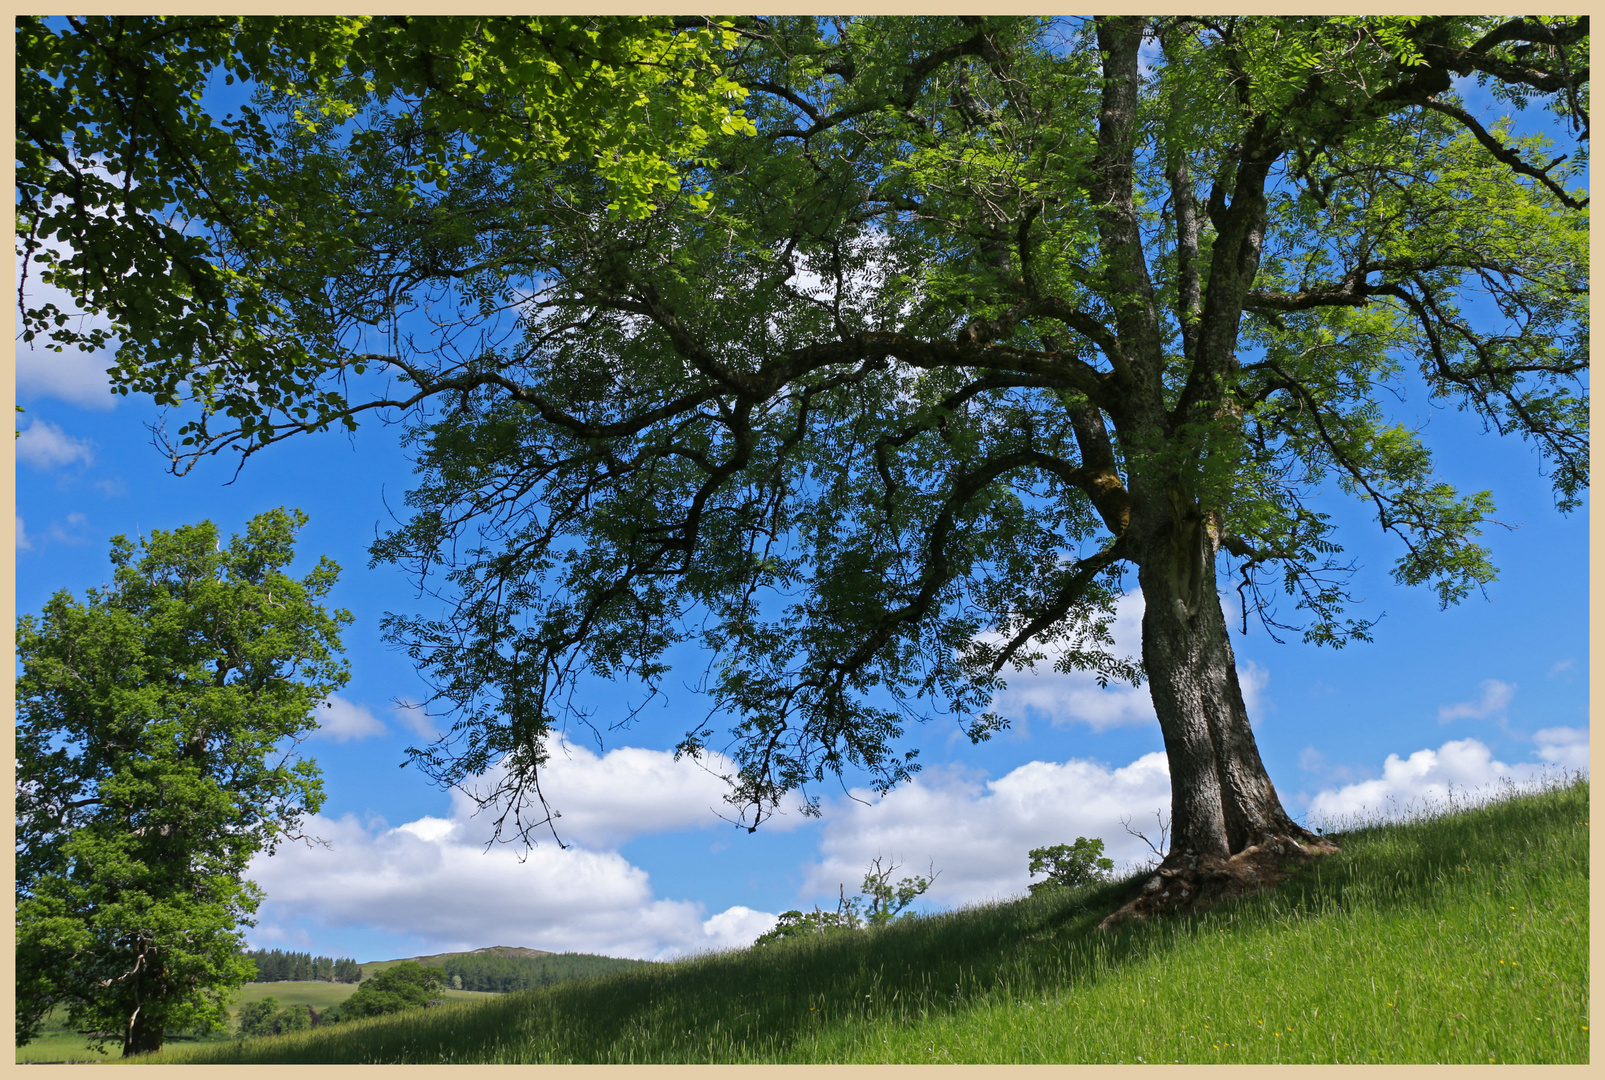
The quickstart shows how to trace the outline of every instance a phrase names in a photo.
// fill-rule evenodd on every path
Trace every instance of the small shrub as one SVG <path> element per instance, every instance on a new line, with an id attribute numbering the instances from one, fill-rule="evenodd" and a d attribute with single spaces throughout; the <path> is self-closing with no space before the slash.
<path id="1" fill-rule="evenodd" d="M 421 965 L 414 961 L 405 961 L 364 980 L 353 994 L 340 1004 L 337 1018 L 341 1020 L 384 1015 L 427 1006 L 436 1001 L 445 981 L 444 973 L 437 969 Z"/>
<path id="2" fill-rule="evenodd" d="M 240 1008 L 236 1021 L 236 1037 L 241 1039 L 273 1036 L 308 1029 L 311 1025 L 311 1011 L 308 1005 L 291 1005 L 281 1010 L 276 997 L 268 996 L 260 1001 L 246 1004 Z"/>
<path id="3" fill-rule="evenodd" d="M 843 886 L 836 912 L 826 911 L 816 907 L 811 913 L 793 910 L 782 913 L 776 926 L 756 939 L 754 946 L 761 946 L 789 938 L 883 926 L 889 923 L 906 909 L 917 897 L 925 893 L 940 872 L 930 868 L 929 875 L 901 878 L 895 886 L 891 882 L 891 876 L 901 865 L 894 863 L 883 867 L 881 857 L 871 861 L 859 894 L 847 899 Z"/>

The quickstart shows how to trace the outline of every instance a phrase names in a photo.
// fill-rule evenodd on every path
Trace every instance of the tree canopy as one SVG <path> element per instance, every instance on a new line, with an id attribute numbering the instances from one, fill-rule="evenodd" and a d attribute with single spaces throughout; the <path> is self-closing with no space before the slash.
<path id="1" fill-rule="evenodd" d="M 427 1006 L 436 1002 L 447 978 L 441 970 L 409 960 L 402 962 L 375 974 L 360 983 L 356 991 L 337 1006 L 337 1020 L 344 1020 L 383 1015 Z"/>
<path id="2" fill-rule="evenodd" d="M 1039 874 L 1047 875 L 1044 881 L 1032 882 L 1029 888 L 1032 893 L 1052 888 L 1080 888 L 1104 878 L 1115 868 L 1113 860 L 1102 856 L 1104 845 L 1100 838 L 1077 837 L 1073 844 L 1062 844 L 1032 849 L 1028 853 L 1028 871 L 1033 877 Z"/>
<path id="3" fill-rule="evenodd" d="M 177 404 L 185 392 L 218 401 L 254 437 L 263 406 L 325 421 L 347 402 L 318 378 L 330 368 L 364 370 L 344 339 L 346 312 L 309 322 L 306 304 L 284 308 L 285 292 L 319 291 L 331 268 L 362 262 L 362 222 L 381 225 L 369 211 L 430 213 L 418 192 L 445 190 L 478 157 L 521 161 L 536 174 L 583 161 L 605 188 L 610 209 L 630 218 L 649 213 L 655 194 L 679 187 L 681 161 L 694 158 L 712 134 L 750 129 L 738 108 L 742 90 L 702 63 L 708 49 L 730 43 L 729 33 L 706 20 L 599 16 L 590 18 L 118 16 L 18 18 L 18 235 L 25 266 L 77 299 L 81 309 L 109 315 L 112 329 L 79 330 L 73 312 L 22 303 L 23 339 L 94 350 L 114 337 L 120 342 L 118 392 L 147 391 L 164 404 Z M 404 183 L 374 206 L 340 205 L 340 218 L 302 217 L 309 183 L 338 183 L 340 168 L 315 181 L 282 155 L 285 123 L 316 144 L 332 125 L 369 115 L 383 109 L 380 129 L 351 134 L 348 149 L 359 156 L 368 143 L 405 145 Z M 256 98 L 219 118 L 206 105 L 221 84 L 255 89 Z M 284 275 L 295 264 L 308 271 L 299 285 Z"/>
<path id="4" fill-rule="evenodd" d="M 17 1040 L 26 1044 L 50 1010 L 60 1006 L 95 1039 L 121 1041 L 125 1056 L 159 1049 L 166 1031 L 221 1026 L 228 995 L 254 973 L 237 932 L 259 905 L 259 892 L 243 875 L 251 857 L 299 834 L 299 823 L 322 804 L 321 780 L 315 763 L 295 754 L 295 743 L 316 725 L 315 708 L 347 680 L 338 633 L 351 616 L 319 606 L 339 572 L 326 558 L 301 579 L 284 573 L 303 514 L 278 510 L 259 515 L 224 547 L 211 522 L 153 533 L 137 545 L 121 536 L 112 540 L 113 583 L 80 599 L 58 592 L 39 616 L 23 615 L 17 629 Z"/>
<path id="5" fill-rule="evenodd" d="M 732 719 L 733 797 L 754 826 L 790 792 L 856 767 L 890 787 L 918 767 L 896 744 L 907 719 L 951 712 L 980 740 L 1008 722 L 987 710 L 1008 669 L 1042 662 L 1150 684 L 1170 763 L 1176 857 L 1221 859 L 1258 845 L 1314 842 L 1281 808 L 1250 732 L 1217 588 L 1219 568 L 1239 578 L 1244 614 L 1331 646 L 1366 637 L 1369 622 L 1348 612 L 1342 549 L 1321 501 L 1330 488 L 1360 498 L 1401 547 L 1394 576 L 1456 603 L 1496 574 L 1477 537 L 1494 501 L 1443 482 L 1421 433 L 1389 414 L 1390 395 L 1417 394 L 1532 442 L 1566 511 L 1587 487 L 1587 18 L 1111 16 L 1080 20 L 975 17 L 739 18 L 701 43 L 695 70 L 744 92 L 744 120 L 705 126 L 706 141 L 639 214 L 622 213 L 601 159 L 540 159 L 508 144 L 480 154 L 480 114 L 460 111 L 439 135 L 452 171 L 420 172 L 413 107 L 334 84 L 265 95 L 250 153 L 275 186 L 247 227 L 212 212 L 205 223 L 260 300 L 217 307 L 250 329 L 201 348 L 122 324 L 118 384 L 197 405 L 174 457 L 244 451 L 373 409 L 408 410 L 421 474 L 409 520 L 374 546 L 375 560 L 407 566 L 455 600 L 448 617 L 394 615 L 386 628 L 434 682 L 456 725 L 414 759 L 438 781 L 481 788 L 527 836 L 550 731 L 573 718 L 580 674 L 662 680 L 667 649 L 691 641 L 710 655 L 707 692 Z M 1145 601 L 1141 664 L 1111 651 L 1111 605 L 1134 577 Z M 1551 118 L 1537 135 L 1471 104 L 1471 93 Z M 359 401 L 351 376 L 370 364 L 394 381 Z M 717 740 L 711 722 L 688 731 L 680 749 L 696 755 Z"/>

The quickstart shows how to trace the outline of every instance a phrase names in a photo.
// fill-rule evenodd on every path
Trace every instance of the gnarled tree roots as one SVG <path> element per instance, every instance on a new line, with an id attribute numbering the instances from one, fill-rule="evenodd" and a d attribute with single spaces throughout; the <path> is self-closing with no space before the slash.
<path id="1" fill-rule="evenodd" d="M 1109 929 L 1129 921 L 1140 921 L 1165 915 L 1197 913 L 1226 901 L 1274 888 L 1288 870 L 1339 849 L 1333 841 L 1307 836 L 1271 836 L 1226 859 L 1183 852 L 1172 853 L 1143 882 L 1137 895 L 1099 923 L 1099 929 Z"/>

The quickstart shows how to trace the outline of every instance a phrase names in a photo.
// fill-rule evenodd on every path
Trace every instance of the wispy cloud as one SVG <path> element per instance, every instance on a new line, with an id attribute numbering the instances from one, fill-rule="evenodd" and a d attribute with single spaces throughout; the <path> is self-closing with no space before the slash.
<path id="1" fill-rule="evenodd" d="M 1480 683 L 1481 696 L 1476 702 L 1461 702 L 1439 707 L 1438 718 L 1440 723 L 1447 723 L 1457 719 L 1483 719 L 1502 713 L 1509 705 L 1517 688 L 1517 684 L 1503 682 L 1497 679 L 1487 679 Z"/>
<path id="2" fill-rule="evenodd" d="M 319 724 L 318 737 L 339 743 L 379 736 L 388 733 L 386 726 L 366 707 L 337 696 L 332 696 L 316 711 Z"/>
<path id="3" fill-rule="evenodd" d="M 401 726 L 421 739 L 434 739 L 440 734 L 433 722 L 432 718 L 423 704 L 404 698 L 397 698 L 393 704 L 391 712 L 393 717 Z"/>
<path id="4" fill-rule="evenodd" d="M 1589 754 L 1590 740 L 1588 728 L 1561 727 L 1545 728 L 1534 733 L 1533 740 L 1538 748 L 1534 754 L 1544 761 L 1566 769 L 1587 770 L 1589 766 Z"/>
<path id="5" fill-rule="evenodd" d="M 70 512 L 62 520 L 52 520 L 43 532 L 27 532 L 24 520 L 20 515 L 16 515 L 16 544 L 18 552 L 37 550 L 40 545 L 47 543 L 58 543 L 70 545 L 80 545 L 87 541 L 84 528 L 88 518 L 81 512 Z"/>
<path id="6" fill-rule="evenodd" d="M 1333 764 L 1323 753 L 1308 745 L 1300 754 L 1298 762 L 1300 770 L 1322 776 L 1328 782 L 1346 782 L 1356 779 L 1360 774 L 1350 766 Z"/>
<path id="7" fill-rule="evenodd" d="M 39 469 L 49 470 L 79 463 L 90 465 L 94 459 L 92 444 L 88 441 L 70 436 L 56 425 L 43 420 L 35 420 L 15 437 L 17 459 Z"/>

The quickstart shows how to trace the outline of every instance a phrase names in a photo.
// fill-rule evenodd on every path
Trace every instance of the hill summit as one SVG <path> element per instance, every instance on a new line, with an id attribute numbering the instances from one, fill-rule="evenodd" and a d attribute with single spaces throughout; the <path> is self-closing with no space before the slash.
<path id="1" fill-rule="evenodd" d="M 473 955 L 488 955 L 531 958 L 557 955 L 550 951 L 524 947 L 510 946 L 491 946 L 465 951 L 415 956 L 410 959 L 423 964 L 439 963 L 448 958 Z"/>

